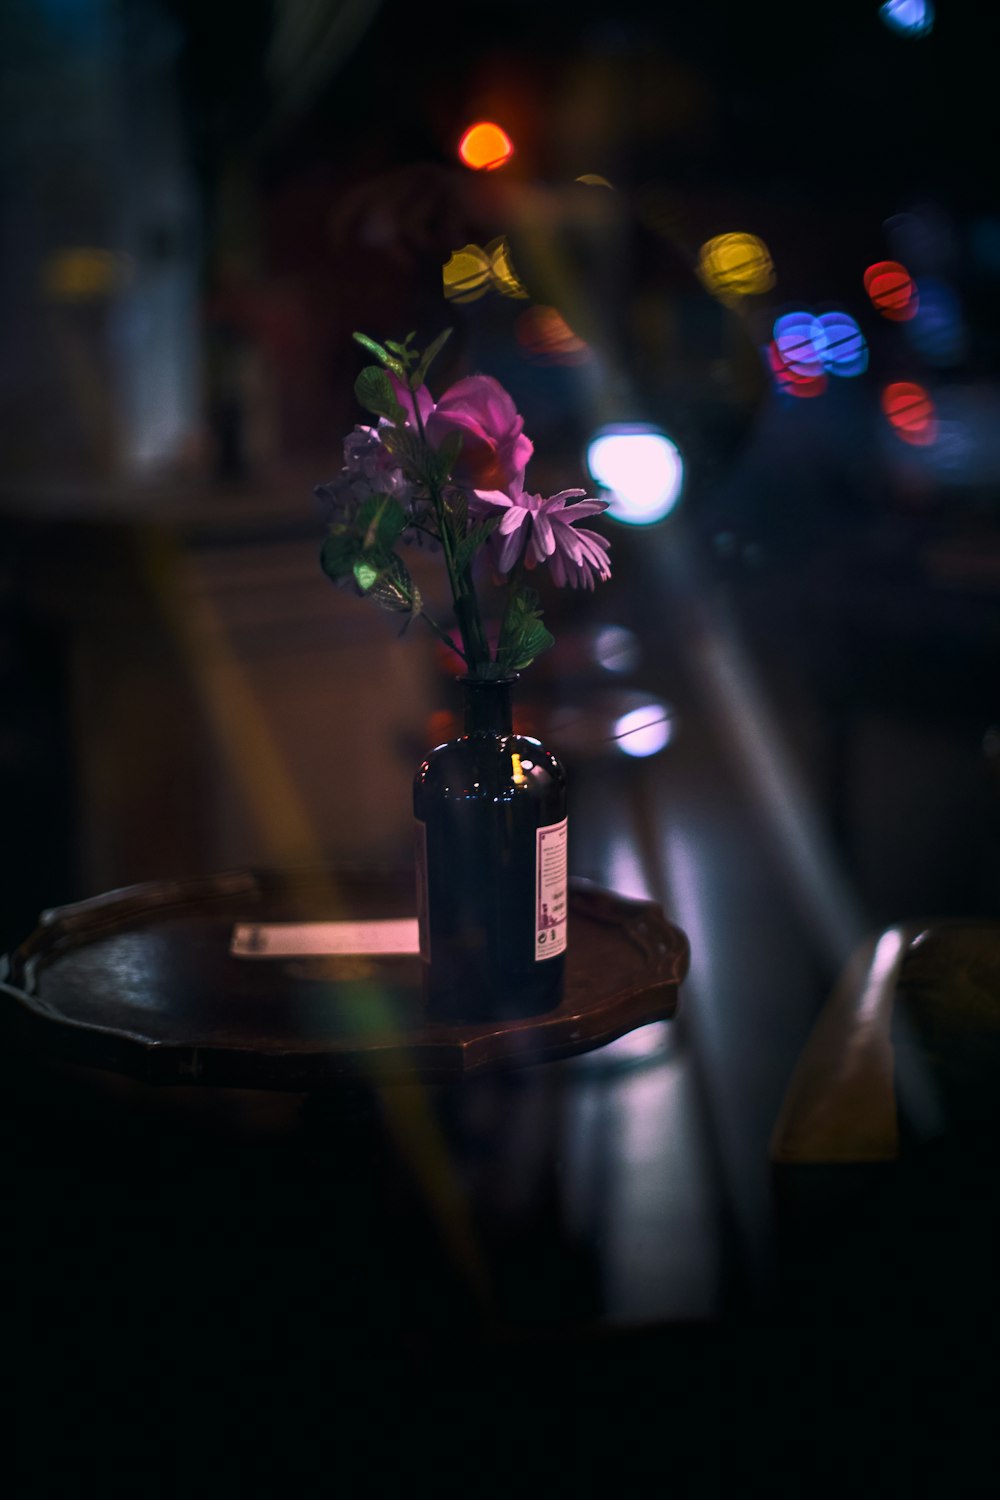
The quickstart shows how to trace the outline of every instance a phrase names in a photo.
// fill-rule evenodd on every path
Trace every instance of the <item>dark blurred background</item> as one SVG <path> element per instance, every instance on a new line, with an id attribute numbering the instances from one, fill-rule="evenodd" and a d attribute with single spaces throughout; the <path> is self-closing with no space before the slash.
<path id="1" fill-rule="evenodd" d="M 524 679 L 519 714 L 565 756 L 574 784 L 575 872 L 663 902 L 693 941 L 689 1006 L 737 1204 L 794 1060 L 833 978 L 861 935 L 898 919 L 996 913 L 1000 889 L 1000 223 L 987 8 L 970 3 L 817 5 L 524 3 L 413 6 L 386 0 L 8 0 L 0 12 L 0 740 L 4 826 L 0 920 L 4 947 L 24 937 L 42 908 L 143 879 L 319 857 L 396 866 L 409 858 L 411 774 L 451 709 L 450 668 L 426 636 L 329 587 L 317 564 L 323 529 L 312 486 L 336 473 L 355 409 L 353 329 L 426 342 L 453 326 L 437 383 L 483 369 L 509 386 L 535 442 L 535 488 L 595 487 L 590 444 L 601 432 L 666 439 L 672 482 L 622 493 L 599 525 L 611 541 L 615 577 L 592 596 L 544 594 L 557 645 Z M 478 120 L 501 124 L 515 153 L 489 172 L 462 164 L 458 140 Z M 416 564 L 434 598 L 433 558 Z"/>

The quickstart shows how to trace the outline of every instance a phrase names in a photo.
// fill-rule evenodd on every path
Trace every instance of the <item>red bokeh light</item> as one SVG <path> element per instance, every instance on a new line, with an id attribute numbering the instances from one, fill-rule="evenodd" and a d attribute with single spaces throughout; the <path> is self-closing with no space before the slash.
<path id="1" fill-rule="evenodd" d="M 925 388 L 914 382 L 894 382 L 884 388 L 881 398 L 882 411 L 900 438 L 916 447 L 930 445 L 936 437 L 937 423 L 933 400 Z"/>
<path id="2" fill-rule="evenodd" d="M 863 276 L 865 288 L 874 306 L 883 316 L 892 321 L 907 321 L 915 316 L 918 306 L 917 288 L 905 266 L 893 261 L 881 261 L 868 267 Z"/>
<path id="3" fill-rule="evenodd" d="M 778 389 L 799 398 L 810 398 L 819 396 L 826 390 L 828 381 L 825 373 L 805 374 L 790 365 L 776 344 L 772 341 L 767 347 L 768 361 Z"/>

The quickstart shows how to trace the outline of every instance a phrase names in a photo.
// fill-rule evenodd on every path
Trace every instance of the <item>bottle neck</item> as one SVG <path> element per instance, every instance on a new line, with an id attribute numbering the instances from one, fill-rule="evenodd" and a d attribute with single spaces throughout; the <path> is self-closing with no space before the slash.
<path id="1" fill-rule="evenodd" d="M 511 700 L 511 688 L 516 678 L 486 681 L 460 677 L 459 684 L 463 696 L 465 734 L 482 734 L 509 735 L 513 732 Z"/>

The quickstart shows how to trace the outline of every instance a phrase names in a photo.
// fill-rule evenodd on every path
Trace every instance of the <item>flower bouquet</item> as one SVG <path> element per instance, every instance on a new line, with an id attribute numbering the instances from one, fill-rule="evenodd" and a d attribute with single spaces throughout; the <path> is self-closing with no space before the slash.
<path id="1" fill-rule="evenodd" d="M 553 643 L 528 575 L 546 565 L 556 585 L 590 589 L 610 576 L 608 540 L 578 523 L 608 508 L 577 488 L 546 497 L 525 490 L 525 471 L 534 450 L 512 398 L 495 378 L 477 374 L 457 381 L 436 400 L 425 382 L 450 329 L 421 353 L 412 341 L 379 343 L 358 332 L 354 339 L 376 360 L 358 375 L 354 393 L 376 422 L 357 426 L 344 442 L 344 468 L 335 479 L 316 488 L 330 528 L 321 553 L 322 569 L 334 582 L 410 619 L 418 617 L 464 661 L 465 734 L 430 752 L 415 778 L 418 911 L 426 990 L 432 1014 L 449 1020 L 496 1019 L 550 1009 L 561 998 L 567 941 L 567 825 L 565 772 L 556 757 L 536 740 L 512 731 L 510 688 L 520 672 Z M 434 547 L 442 556 L 454 611 L 451 628 L 431 616 L 399 548 L 405 542 Z M 495 642 L 488 638 L 479 596 L 489 586 L 503 596 Z"/>

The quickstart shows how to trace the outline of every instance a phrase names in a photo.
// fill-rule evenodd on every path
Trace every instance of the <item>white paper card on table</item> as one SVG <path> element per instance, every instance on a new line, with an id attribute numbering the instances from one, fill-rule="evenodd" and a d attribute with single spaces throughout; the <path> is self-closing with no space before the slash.
<path id="1" fill-rule="evenodd" d="M 230 948 L 231 955 L 244 958 L 277 958 L 338 955 L 348 956 L 369 955 L 419 955 L 419 936 L 417 918 L 363 921 L 334 921 L 307 923 L 239 923 L 234 926 Z"/>

